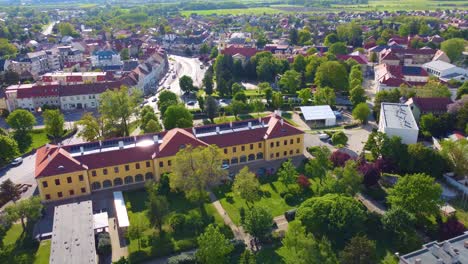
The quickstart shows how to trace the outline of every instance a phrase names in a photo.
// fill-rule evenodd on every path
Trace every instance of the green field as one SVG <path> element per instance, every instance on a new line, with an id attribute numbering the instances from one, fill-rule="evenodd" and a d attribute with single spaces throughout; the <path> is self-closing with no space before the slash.
<path id="1" fill-rule="evenodd" d="M 282 12 L 281 10 L 273 8 L 267 7 L 257 7 L 259 8 L 237 9 L 225 9 L 203 10 L 191 10 L 181 11 L 180 13 L 184 16 L 189 16 L 192 14 L 204 15 L 205 16 L 217 14 L 215 15 L 234 15 L 251 14 L 255 15 L 270 14 L 276 14 Z"/>
<path id="2" fill-rule="evenodd" d="M 0 250 L 0 263 L 24 263 L 45 264 L 49 263 L 50 249 L 50 240 L 44 240 L 38 244 L 31 236 L 32 231 L 32 227 L 28 225 L 28 230 L 24 233 L 21 224 L 13 224 L 11 228 L 7 232 L 3 240 L 4 246 Z"/>

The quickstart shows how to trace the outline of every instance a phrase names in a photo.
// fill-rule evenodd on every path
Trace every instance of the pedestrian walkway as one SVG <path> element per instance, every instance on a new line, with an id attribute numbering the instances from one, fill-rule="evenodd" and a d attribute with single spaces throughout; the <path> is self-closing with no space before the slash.
<path id="1" fill-rule="evenodd" d="M 116 262 L 117 261 L 122 257 L 128 257 L 128 248 L 125 242 L 125 239 L 119 236 L 118 227 L 117 228 L 115 217 L 110 217 L 109 220 L 109 233 L 111 241 L 112 249 L 112 262 Z"/>
<path id="2" fill-rule="evenodd" d="M 366 195 L 359 193 L 358 193 L 355 198 L 361 202 L 370 212 L 374 212 L 380 215 L 381 215 L 385 214 L 386 210 L 386 208 L 382 205 L 376 201 L 372 199 Z"/>
<path id="3" fill-rule="evenodd" d="M 244 241 L 245 245 L 250 245 L 250 242 L 252 238 L 252 236 L 244 231 L 242 227 L 239 227 L 235 225 L 227 213 L 224 209 L 219 201 L 215 195 L 210 191 L 209 194 L 210 199 L 213 205 L 219 214 L 223 219 L 225 224 L 229 226 L 231 229 L 233 233 L 235 238 L 238 240 Z"/>

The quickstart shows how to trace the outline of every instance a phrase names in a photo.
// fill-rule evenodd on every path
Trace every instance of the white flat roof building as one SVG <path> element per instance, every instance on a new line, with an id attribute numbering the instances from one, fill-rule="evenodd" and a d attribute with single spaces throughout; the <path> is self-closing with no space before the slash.
<path id="1" fill-rule="evenodd" d="M 381 107 L 379 123 L 379 127 L 378 131 L 385 133 L 389 137 L 397 136 L 402 139 L 402 143 L 407 144 L 413 144 L 417 142 L 418 135 L 419 129 L 416 122 L 411 110 L 408 105 L 404 104 L 396 103 L 382 103 Z"/>
<path id="2" fill-rule="evenodd" d="M 336 117 L 334 113 L 329 105 L 320 105 L 318 106 L 304 106 L 300 107 L 301 111 L 306 122 L 309 126 L 317 127 L 324 126 L 332 126 L 336 125 Z"/>
<path id="3" fill-rule="evenodd" d="M 126 207 L 122 192 L 118 191 L 119 192 L 113 192 L 115 210 L 118 222 L 118 226 L 121 228 L 125 228 L 129 226 L 129 221 Z"/>
<path id="4" fill-rule="evenodd" d="M 437 76 L 440 79 L 447 82 L 453 79 L 460 81 L 466 81 L 468 78 L 468 70 L 446 62 L 438 60 L 432 61 L 424 64 L 423 67 L 429 74 Z"/>

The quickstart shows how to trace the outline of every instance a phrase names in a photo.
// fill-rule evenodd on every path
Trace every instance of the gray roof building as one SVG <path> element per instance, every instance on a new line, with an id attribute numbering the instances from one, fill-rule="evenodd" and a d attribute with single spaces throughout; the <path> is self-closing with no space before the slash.
<path id="1" fill-rule="evenodd" d="M 54 214 L 53 231 L 49 264 L 62 264 L 66 263 L 71 264 L 97 264 L 97 258 L 95 245 L 94 226 L 92 207 L 92 201 L 85 201 L 83 202 L 73 203 L 57 206 L 55 207 Z"/>
<path id="2" fill-rule="evenodd" d="M 464 233 L 464 234 L 445 241 L 439 242 L 435 241 L 424 245 L 422 249 L 415 251 L 405 255 L 400 256 L 399 264 L 457 264 L 468 263 L 468 231 Z"/>

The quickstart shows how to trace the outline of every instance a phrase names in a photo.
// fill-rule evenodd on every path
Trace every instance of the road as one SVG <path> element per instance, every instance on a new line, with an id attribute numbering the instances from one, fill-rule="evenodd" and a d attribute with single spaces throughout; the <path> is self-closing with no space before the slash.
<path id="1" fill-rule="evenodd" d="M 59 22 L 57 21 L 53 21 L 55 22 L 52 22 L 48 25 L 47 26 L 43 31 L 42 34 L 46 36 L 51 34 L 52 32 L 52 30 L 55 24 Z"/>

